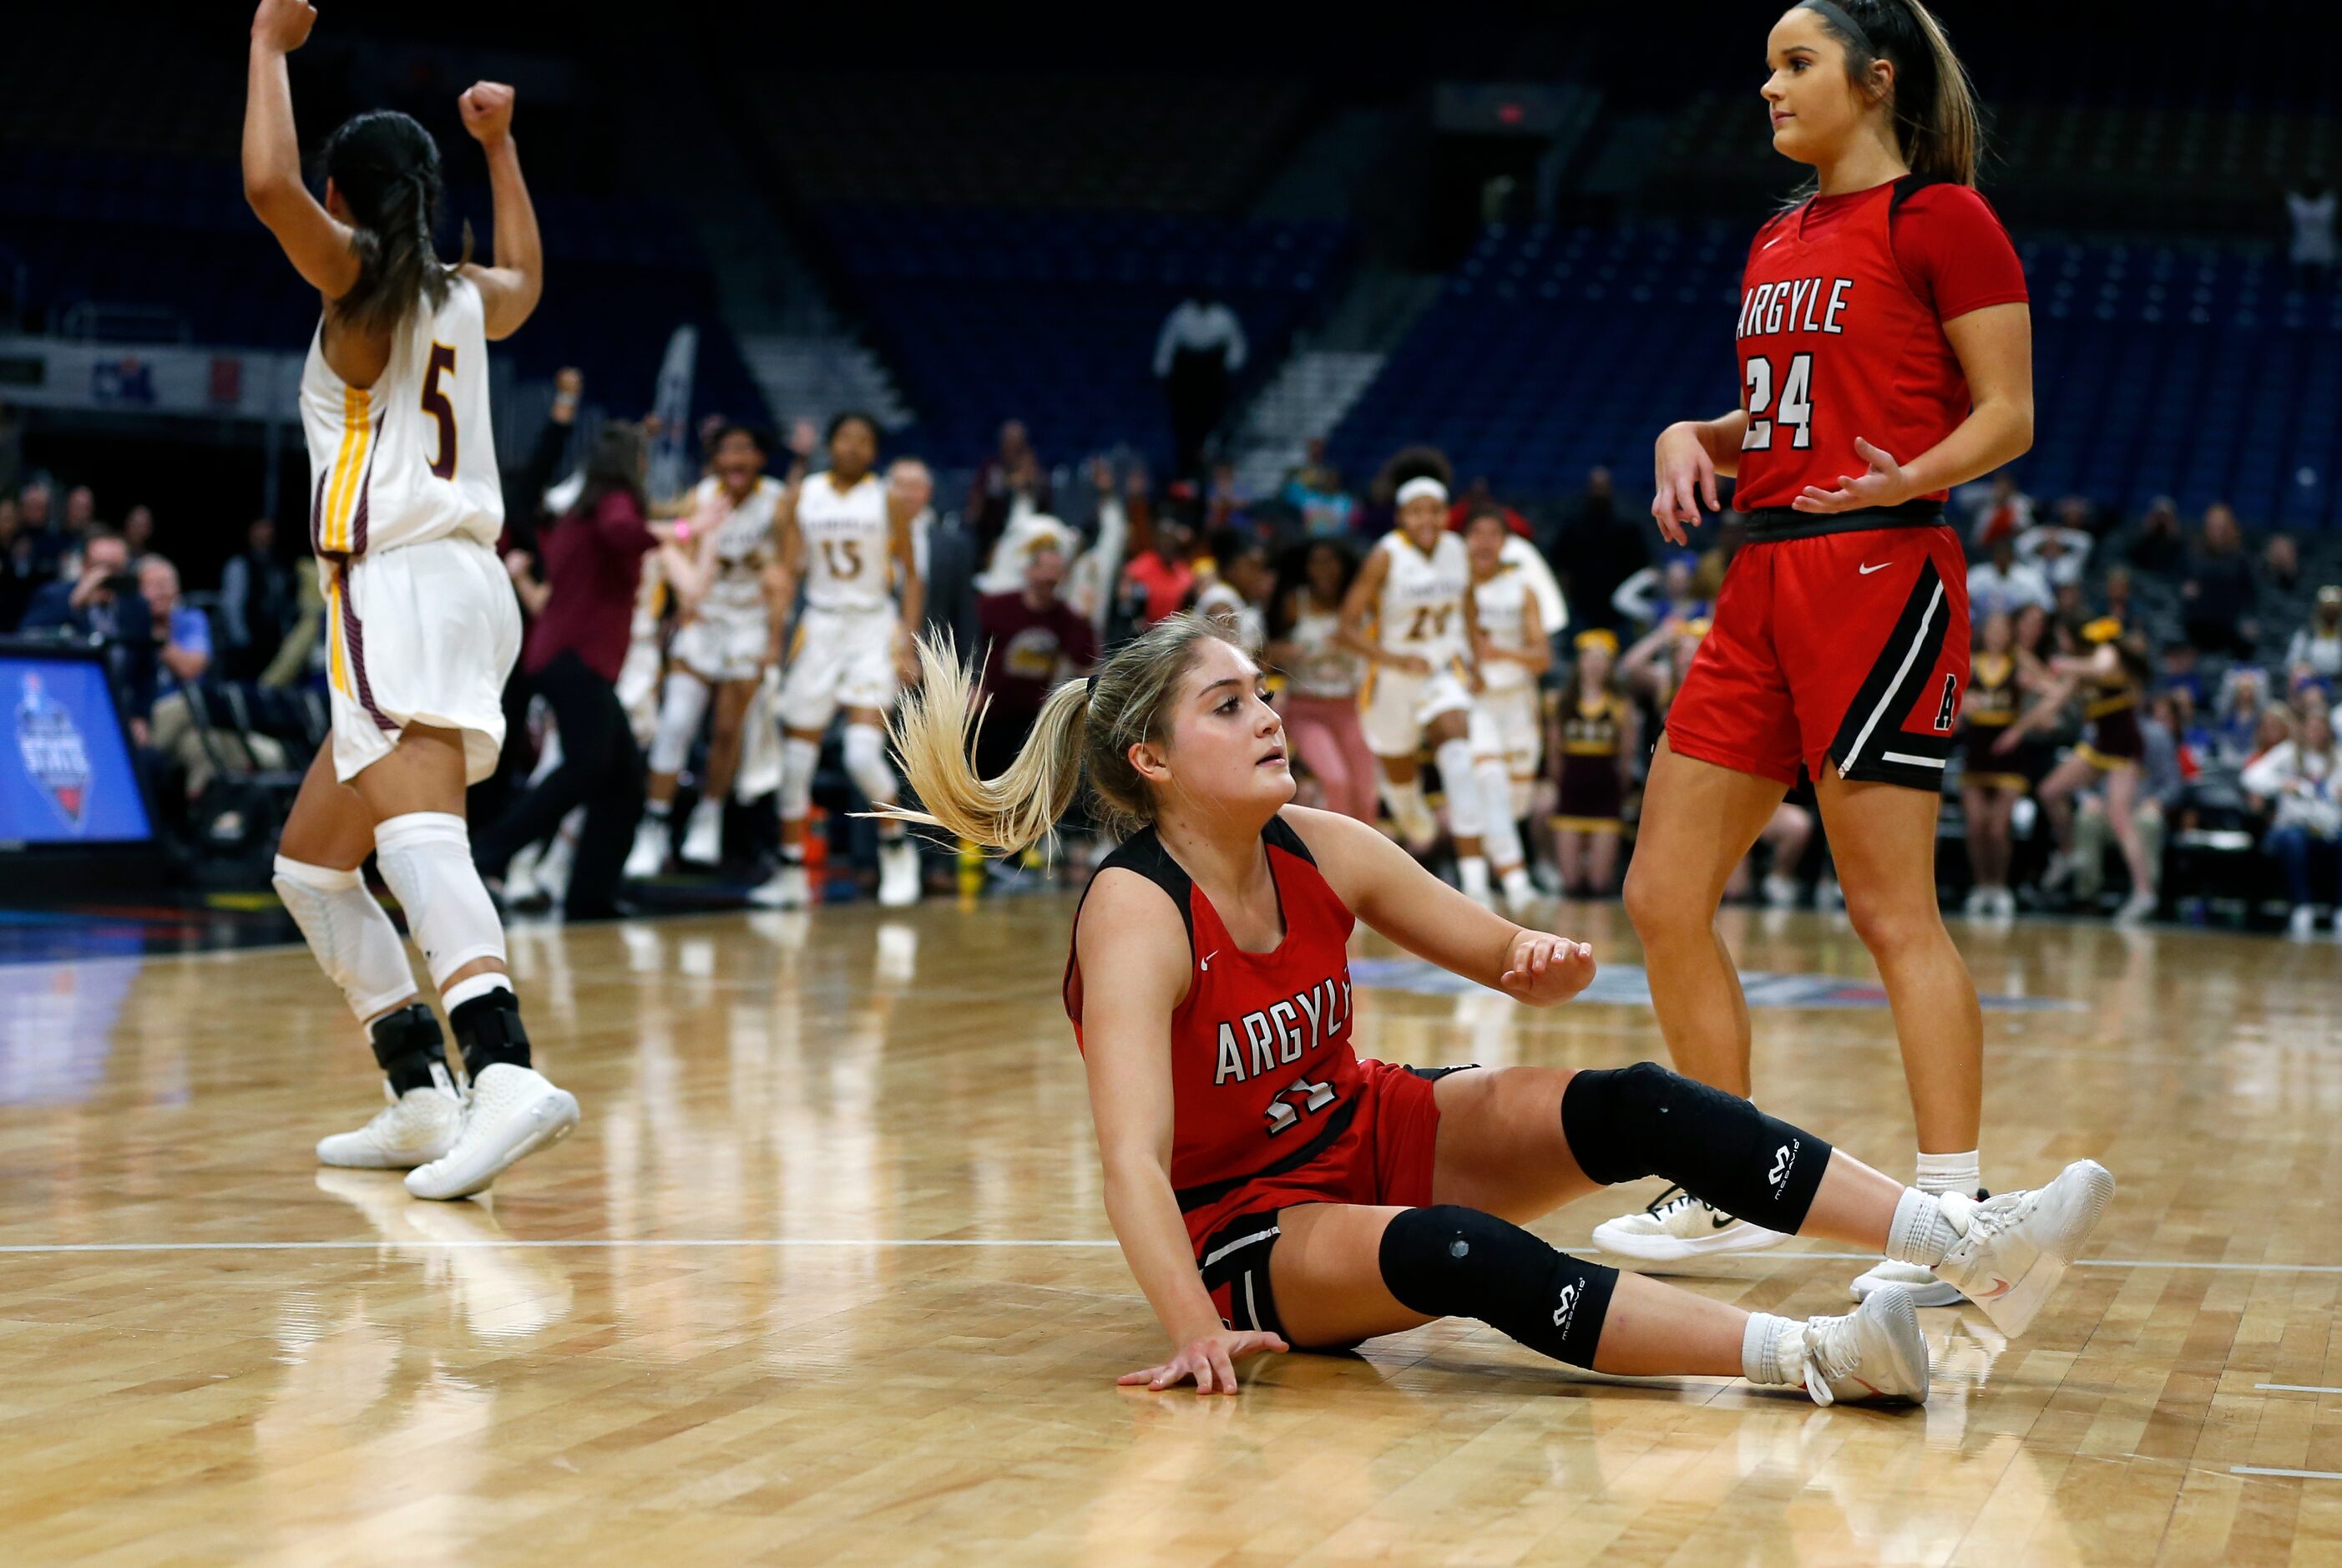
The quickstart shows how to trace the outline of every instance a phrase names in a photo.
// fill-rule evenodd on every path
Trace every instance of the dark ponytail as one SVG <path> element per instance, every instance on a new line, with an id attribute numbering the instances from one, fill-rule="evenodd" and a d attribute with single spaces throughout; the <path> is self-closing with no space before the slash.
<path id="1" fill-rule="evenodd" d="M 419 303 L 435 309 L 446 297 L 453 271 L 437 257 L 433 238 L 443 191 L 439 151 L 430 134 L 410 116 L 393 111 L 375 111 L 352 117 L 332 135 L 322 152 L 325 171 L 348 208 L 355 231 L 353 245 L 362 265 L 357 284 L 332 305 L 344 326 L 365 335 L 386 334 L 398 326 Z M 467 224 L 464 232 L 463 262 L 470 259 L 473 239 Z"/>
<path id="2" fill-rule="evenodd" d="M 1975 186 L 1981 149 L 1980 118 L 1973 86 L 1939 21 L 1920 0 L 1805 0 L 1845 50 L 1849 81 L 1867 90 L 1871 66 L 1881 58 L 1893 65 L 1895 84 L 1889 106 L 1900 152 L 1914 173 L 1929 180 Z"/>

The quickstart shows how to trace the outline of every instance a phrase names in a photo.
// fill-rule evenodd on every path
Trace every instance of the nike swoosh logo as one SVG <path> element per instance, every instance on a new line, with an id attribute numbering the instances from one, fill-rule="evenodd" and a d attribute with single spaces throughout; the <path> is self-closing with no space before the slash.
<path id="1" fill-rule="evenodd" d="M 1207 972 L 1212 958 L 1216 957 L 1218 950 L 1215 950 L 1214 954 L 1206 956 L 1199 962 L 1199 969 Z"/>
<path id="2" fill-rule="evenodd" d="M 1775 240 L 1767 242 L 1764 246 L 1760 247 L 1760 254 L 1765 250 L 1768 250 L 1779 243 L 1782 236 L 1777 236 Z"/>
<path id="3" fill-rule="evenodd" d="M 1858 568 L 1858 574 L 1867 575 L 1877 571 L 1885 569 L 1894 563 L 1883 563 L 1874 565 L 1863 565 Z"/>
<path id="4" fill-rule="evenodd" d="M 1716 1212 L 1711 1220 L 1712 1230 L 1721 1230 L 1737 1223 L 1736 1216 Z"/>
<path id="5" fill-rule="evenodd" d="M 1995 1299 L 2007 1293 L 2011 1287 L 2007 1281 L 1996 1277 L 1994 1289 L 1977 1294 L 1974 1299 L 1980 1300 Z"/>

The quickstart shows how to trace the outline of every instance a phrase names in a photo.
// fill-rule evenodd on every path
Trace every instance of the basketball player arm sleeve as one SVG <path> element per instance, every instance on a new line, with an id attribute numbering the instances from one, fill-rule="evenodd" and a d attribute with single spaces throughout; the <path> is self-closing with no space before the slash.
<path id="1" fill-rule="evenodd" d="M 1439 880 L 1376 827 L 1336 814 L 1290 805 L 1280 814 L 1306 841 L 1329 886 L 1359 920 L 1409 952 L 1455 974 L 1535 1005 L 1555 1004 L 1575 994 L 1591 980 L 1595 967 L 1589 947 L 1548 934 L 1526 931 Z"/>
<path id="2" fill-rule="evenodd" d="M 1169 1024 L 1190 980 L 1189 942 L 1179 914 L 1161 889 L 1128 871 L 1102 873 L 1089 891 L 1078 928 L 1078 954 L 1084 974 L 1114 980 L 1084 987 L 1083 1003 L 1084 1060 L 1103 1169 L 1105 1206 L 1129 1267 L 1175 1347 L 1222 1330 L 1221 1320 L 1202 1279 L 1170 1177 L 1175 1118 Z"/>

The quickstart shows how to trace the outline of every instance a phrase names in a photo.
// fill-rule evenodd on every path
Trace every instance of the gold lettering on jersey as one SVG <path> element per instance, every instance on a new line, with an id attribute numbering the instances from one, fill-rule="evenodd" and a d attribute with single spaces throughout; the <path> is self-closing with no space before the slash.
<path id="1" fill-rule="evenodd" d="M 1214 1084 L 1243 1081 L 1294 1064 L 1335 1040 L 1346 1027 L 1350 1011 L 1351 985 L 1347 980 L 1329 977 L 1306 991 L 1217 1024 Z"/>
<path id="2" fill-rule="evenodd" d="M 1760 284 L 1746 293 L 1736 335 L 1742 338 L 1799 332 L 1835 335 L 1844 334 L 1838 318 L 1847 306 L 1854 279 L 1817 276 Z M 1827 281 L 1827 304 L 1823 301 Z"/>

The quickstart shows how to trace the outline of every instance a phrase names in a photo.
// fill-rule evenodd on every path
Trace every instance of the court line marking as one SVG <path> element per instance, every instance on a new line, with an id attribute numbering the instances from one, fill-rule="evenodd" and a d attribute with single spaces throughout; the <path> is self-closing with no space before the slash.
<path id="1" fill-rule="evenodd" d="M 2229 1467 L 2231 1474 L 2272 1477 L 2332 1480 L 2342 1480 L 2342 1472 L 2239 1465 L 2233 1465 Z"/>
<path id="2" fill-rule="evenodd" d="M 2230 1272 L 2284 1272 L 2321 1274 L 2342 1274 L 2342 1264 L 2186 1261 L 2125 1258 L 2094 1258 L 2078 1260 L 2069 1266 L 2079 1268 L 2128 1268 Z M 1798 1251 L 1775 1253 L 1768 1261 L 1816 1260 L 1877 1263 L 1879 1254 L 1850 1252 Z M 1598 1254 L 1603 1249 L 1589 1246 L 1572 1250 Z M 1736 1254 L 1736 1261 L 1757 1261 L 1744 1254 Z"/>
<path id="3" fill-rule="evenodd" d="M 2263 1383 L 2253 1385 L 2257 1391 L 2297 1392 L 2301 1393 L 2342 1394 L 2342 1387 L 2319 1385 L 2298 1385 L 2293 1384 Z"/>

